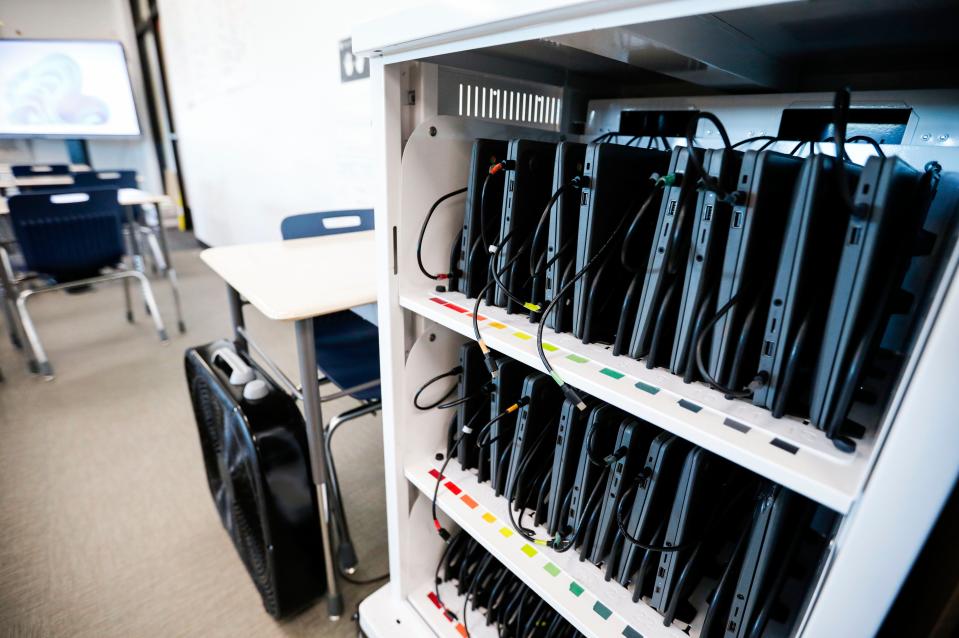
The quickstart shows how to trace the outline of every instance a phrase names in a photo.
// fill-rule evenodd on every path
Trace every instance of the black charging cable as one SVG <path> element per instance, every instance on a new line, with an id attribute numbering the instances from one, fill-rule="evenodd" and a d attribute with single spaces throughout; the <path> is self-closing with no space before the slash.
<path id="1" fill-rule="evenodd" d="M 523 407 L 529 404 L 530 400 L 529 396 L 523 396 L 516 402 L 503 410 L 480 428 L 477 435 L 476 447 L 481 448 L 486 446 L 499 439 L 498 437 L 487 440 L 490 429 L 494 424 Z"/>
<path id="2" fill-rule="evenodd" d="M 768 144 L 764 144 L 759 150 L 763 150 L 764 149 L 773 143 L 779 141 L 777 137 L 766 135 L 761 135 L 743 139 L 731 145 L 729 148 L 734 149 L 740 146 L 744 146 L 759 141 L 766 140 Z"/>
<path id="3" fill-rule="evenodd" d="M 437 474 L 435 486 L 431 504 L 431 513 L 435 529 L 444 542 L 449 542 L 451 537 L 449 531 L 444 528 L 439 520 L 437 510 L 437 504 L 439 489 L 444 478 L 444 474 L 462 437 L 467 435 L 472 431 L 471 427 L 480 414 L 478 410 L 461 429 L 460 433 L 451 443 L 447 451 L 446 457 L 440 469 Z"/>
<path id="4" fill-rule="evenodd" d="M 433 384 L 445 378 L 451 377 L 460 374 L 463 370 L 461 366 L 455 366 L 455 367 L 430 379 L 421 386 L 414 395 L 413 399 L 413 403 L 416 408 L 424 411 L 439 407 L 457 388 L 456 383 L 439 399 L 433 403 L 425 406 L 421 405 L 418 400 L 423 392 Z"/>
<path id="5" fill-rule="evenodd" d="M 425 267 L 422 257 L 422 250 L 425 234 L 428 226 L 434 213 L 440 204 L 452 197 L 467 192 L 468 188 L 464 187 L 445 194 L 435 201 L 429 210 L 421 226 L 417 240 L 416 253 L 417 261 L 419 268 L 424 275 L 430 279 L 435 280 L 445 280 L 452 277 L 454 273 L 431 274 Z"/>
<path id="6" fill-rule="evenodd" d="M 718 200 L 735 205 L 741 202 L 745 194 L 740 191 L 727 192 L 723 188 L 719 178 L 710 175 L 705 171 L 699 158 L 693 150 L 695 145 L 695 135 L 699 120 L 704 119 L 715 125 L 721 137 L 724 146 L 728 151 L 734 148 L 730 141 L 728 134 L 722 122 L 714 113 L 702 111 L 695 114 L 691 119 L 687 127 L 686 136 L 688 162 L 695 174 L 700 176 L 700 184 L 702 188 L 716 193 Z"/>
<path id="7" fill-rule="evenodd" d="M 489 395 L 494 391 L 494 387 L 491 382 L 487 382 L 474 393 L 467 396 L 458 398 L 452 401 L 441 403 L 435 406 L 439 409 L 447 409 L 455 407 L 481 397 L 484 395 Z"/>
<path id="8" fill-rule="evenodd" d="M 751 396 L 760 387 L 768 383 L 768 374 L 764 371 L 757 374 L 746 389 L 736 389 L 727 387 L 712 376 L 706 368 L 703 353 L 703 347 L 706 335 L 710 334 L 718 321 L 740 301 L 742 291 L 729 299 L 702 327 L 696 336 L 695 349 L 695 360 L 699 373 L 706 382 L 729 397 L 738 398 L 745 398 Z M 742 356 L 744 341 L 748 331 L 744 328 L 741 335 L 741 346 L 737 352 L 737 360 Z"/>
<path id="9" fill-rule="evenodd" d="M 529 255 L 530 276 L 534 278 L 537 274 L 537 262 L 542 260 L 542 258 L 537 258 L 537 248 L 541 242 L 541 235 L 544 228 L 548 227 L 552 210 L 556 203 L 568 190 L 580 187 L 582 180 L 582 176 L 576 176 L 558 188 L 550 197 L 539 219 L 532 237 Z M 541 253 L 545 254 L 545 250 Z"/>
<path id="10" fill-rule="evenodd" d="M 625 225 L 626 220 L 631 218 L 628 213 L 621 217 L 615 228 L 605 242 L 587 263 L 568 280 L 549 303 L 543 313 L 537 329 L 536 342 L 537 351 L 546 371 L 560 387 L 566 399 L 572 402 L 581 411 L 586 409 L 586 404 L 575 390 L 567 384 L 553 368 L 546 356 L 543 346 L 543 332 L 547 318 L 579 279 L 603 257 Z M 655 177 L 655 184 L 634 216 L 637 218 L 645 214 L 649 208 L 659 189 L 669 183 L 673 183 L 675 176 L 669 175 L 663 177 Z M 633 218 L 633 224 L 639 223 Z M 634 209 L 631 205 L 629 210 Z"/>

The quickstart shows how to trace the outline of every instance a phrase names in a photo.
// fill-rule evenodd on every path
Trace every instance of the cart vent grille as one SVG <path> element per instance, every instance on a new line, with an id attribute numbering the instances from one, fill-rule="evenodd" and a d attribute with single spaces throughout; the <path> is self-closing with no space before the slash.
<path id="1" fill-rule="evenodd" d="M 440 114 L 482 119 L 557 131 L 561 129 L 562 115 L 562 88 L 553 86 L 523 82 L 491 76 L 441 68 L 440 75 Z"/>

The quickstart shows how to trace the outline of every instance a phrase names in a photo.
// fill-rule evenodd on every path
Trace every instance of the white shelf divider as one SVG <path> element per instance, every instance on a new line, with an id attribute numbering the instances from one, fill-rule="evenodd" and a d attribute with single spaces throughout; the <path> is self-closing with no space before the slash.
<path id="1" fill-rule="evenodd" d="M 840 452 L 819 429 L 793 417 L 773 418 L 770 412 L 741 400 L 730 400 L 702 383 L 684 384 L 681 378 L 663 369 L 647 369 L 644 363 L 625 356 L 614 357 L 608 347 L 595 344 L 586 345 L 569 334 L 557 334 L 546 327 L 543 341 L 551 364 L 567 383 L 797 492 L 840 513 L 848 513 L 865 478 L 875 442 L 873 433 L 858 442 L 855 453 Z M 535 346 L 536 325 L 521 315 L 508 315 L 504 309 L 483 305 L 479 313 L 479 327 L 489 348 L 543 371 Z M 460 293 L 422 290 L 400 294 L 400 305 L 464 336 L 473 338 L 472 311 L 474 302 Z"/>
<path id="2" fill-rule="evenodd" d="M 600 569 L 589 562 L 580 562 L 576 550 L 561 553 L 547 547 L 530 542 L 513 530 L 509 520 L 506 500 L 496 496 L 488 484 L 480 484 L 473 472 L 463 470 L 454 462 L 447 467 L 437 500 L 438 507 L 458 525 L 480 543 L 498 560 L 520 578 L 582 633 L 598 638 L 621 636 L 628 638 L 695 638 L 698 632 L 685 633 L 680 622 L 670 627 L 664 626 L 662 616 L 643 602 L 633 602 L 631 592 L 614 581 L 606 582 Z M 439 462 L 429 461 L 406 466 L 405 477 L 418 488 L 426 499 L 432 499 L 439 467 Z"/>

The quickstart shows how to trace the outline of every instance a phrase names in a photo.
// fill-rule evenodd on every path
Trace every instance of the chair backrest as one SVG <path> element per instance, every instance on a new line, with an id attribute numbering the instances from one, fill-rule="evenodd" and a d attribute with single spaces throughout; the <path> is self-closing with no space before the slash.
<path id="1" fill-rule="evenodd" d="M 13 230 L 28 269 L 53 276 L 62 281 L 96 275 L 102 268 L 119 264 L 125 251 L 122 233 L 122 213 L 116 189 L 99 189 L 87 192 L 21 194 L 10 197 L 8 203 Z"/>
<path id="2" fill-rule="evenodd" d="M 92 188 L 137 188 L 137 175 L 135 170 L 111 170 L 109 171 L 97 171 L 77 172 L 73 174 L 74 183 L 74 187 L 78 189 L 85 190 Z"/>
<path id="3" fill-rule="evenodd" d="M 293 239 L 374 230 L 374 218 L 372 209 L 358 209 L 309 213 L 294 215 L 284 218 L 281 223 L 281 234 L 283 239 Z"/>
<path id="4" fill-rule="evenodd" d="M 30 177 L 39 176 L 66 175 L 70 175 L 70 166 L 67 164 L 35 164 L 31 165 L 14 165 L 11 167 L 14 177 Z"/>

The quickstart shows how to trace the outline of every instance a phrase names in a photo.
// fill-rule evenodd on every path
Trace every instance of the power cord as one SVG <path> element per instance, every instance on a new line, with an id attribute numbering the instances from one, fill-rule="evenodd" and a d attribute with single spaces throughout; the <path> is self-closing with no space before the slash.
<path id="1" fill-rule="evenodd" d="M 616 227 L 605 242 L 589 261 L 563 286 L 550 302 L 543 313 L 537 329 L 536 342 L 537 351 L 546 371 L 560 387 L 566 399 L 572 402 L 581 411 L 586 409 L 586 404 L 575 390 L 569 386 L 553 368 L 547 359 L 543 345 L 543 332 L 547 318 L 564 296 L 573 286 L 605 253 L 624 226 L 626 221 L 631 216 L 627 214 L 622 216 Z M 658 189 L 675 180 L 675 175 L 668 175 L 664 177 L 650 176 L 656 182 L 643 204 L 634 216 L 638 218 L 646 213 L 657 193 Z M 639 223 L 634 219 L 633 224 Z"/>
<path id="2" fill-rule="evenodd" d="M 467 192 L 468 188 L 464 187 L 445 194 L 436 200 L 430 208 L 421 226 L 417 241 L 416 252 L 417 261 L 420 271 L 428 278 L 434 280 L 446 280 L 452 277 L 454 273 L 433 274 L 427 271 L 422 260 L 422 248 L 426 230 L 431 219 L 438 206 L 448 199 L 457 195 Z"/>
<path id="3" fill-rule="evenodd" d="M 423 411 L 429 410 L 439 406 L 455 391 L 457 387 L 455 383 L 439 400 L 429 405 L 425 406 L 419 404 L 418 400 L 422 393 L 434 383 L 448 377 L 456 376 L 463 371 L 462 367 L 457 365 L 453 368 L 430 379 L 421 386 L 414 395 L 413 399 L 413 403 L 416 408 Z"/>

